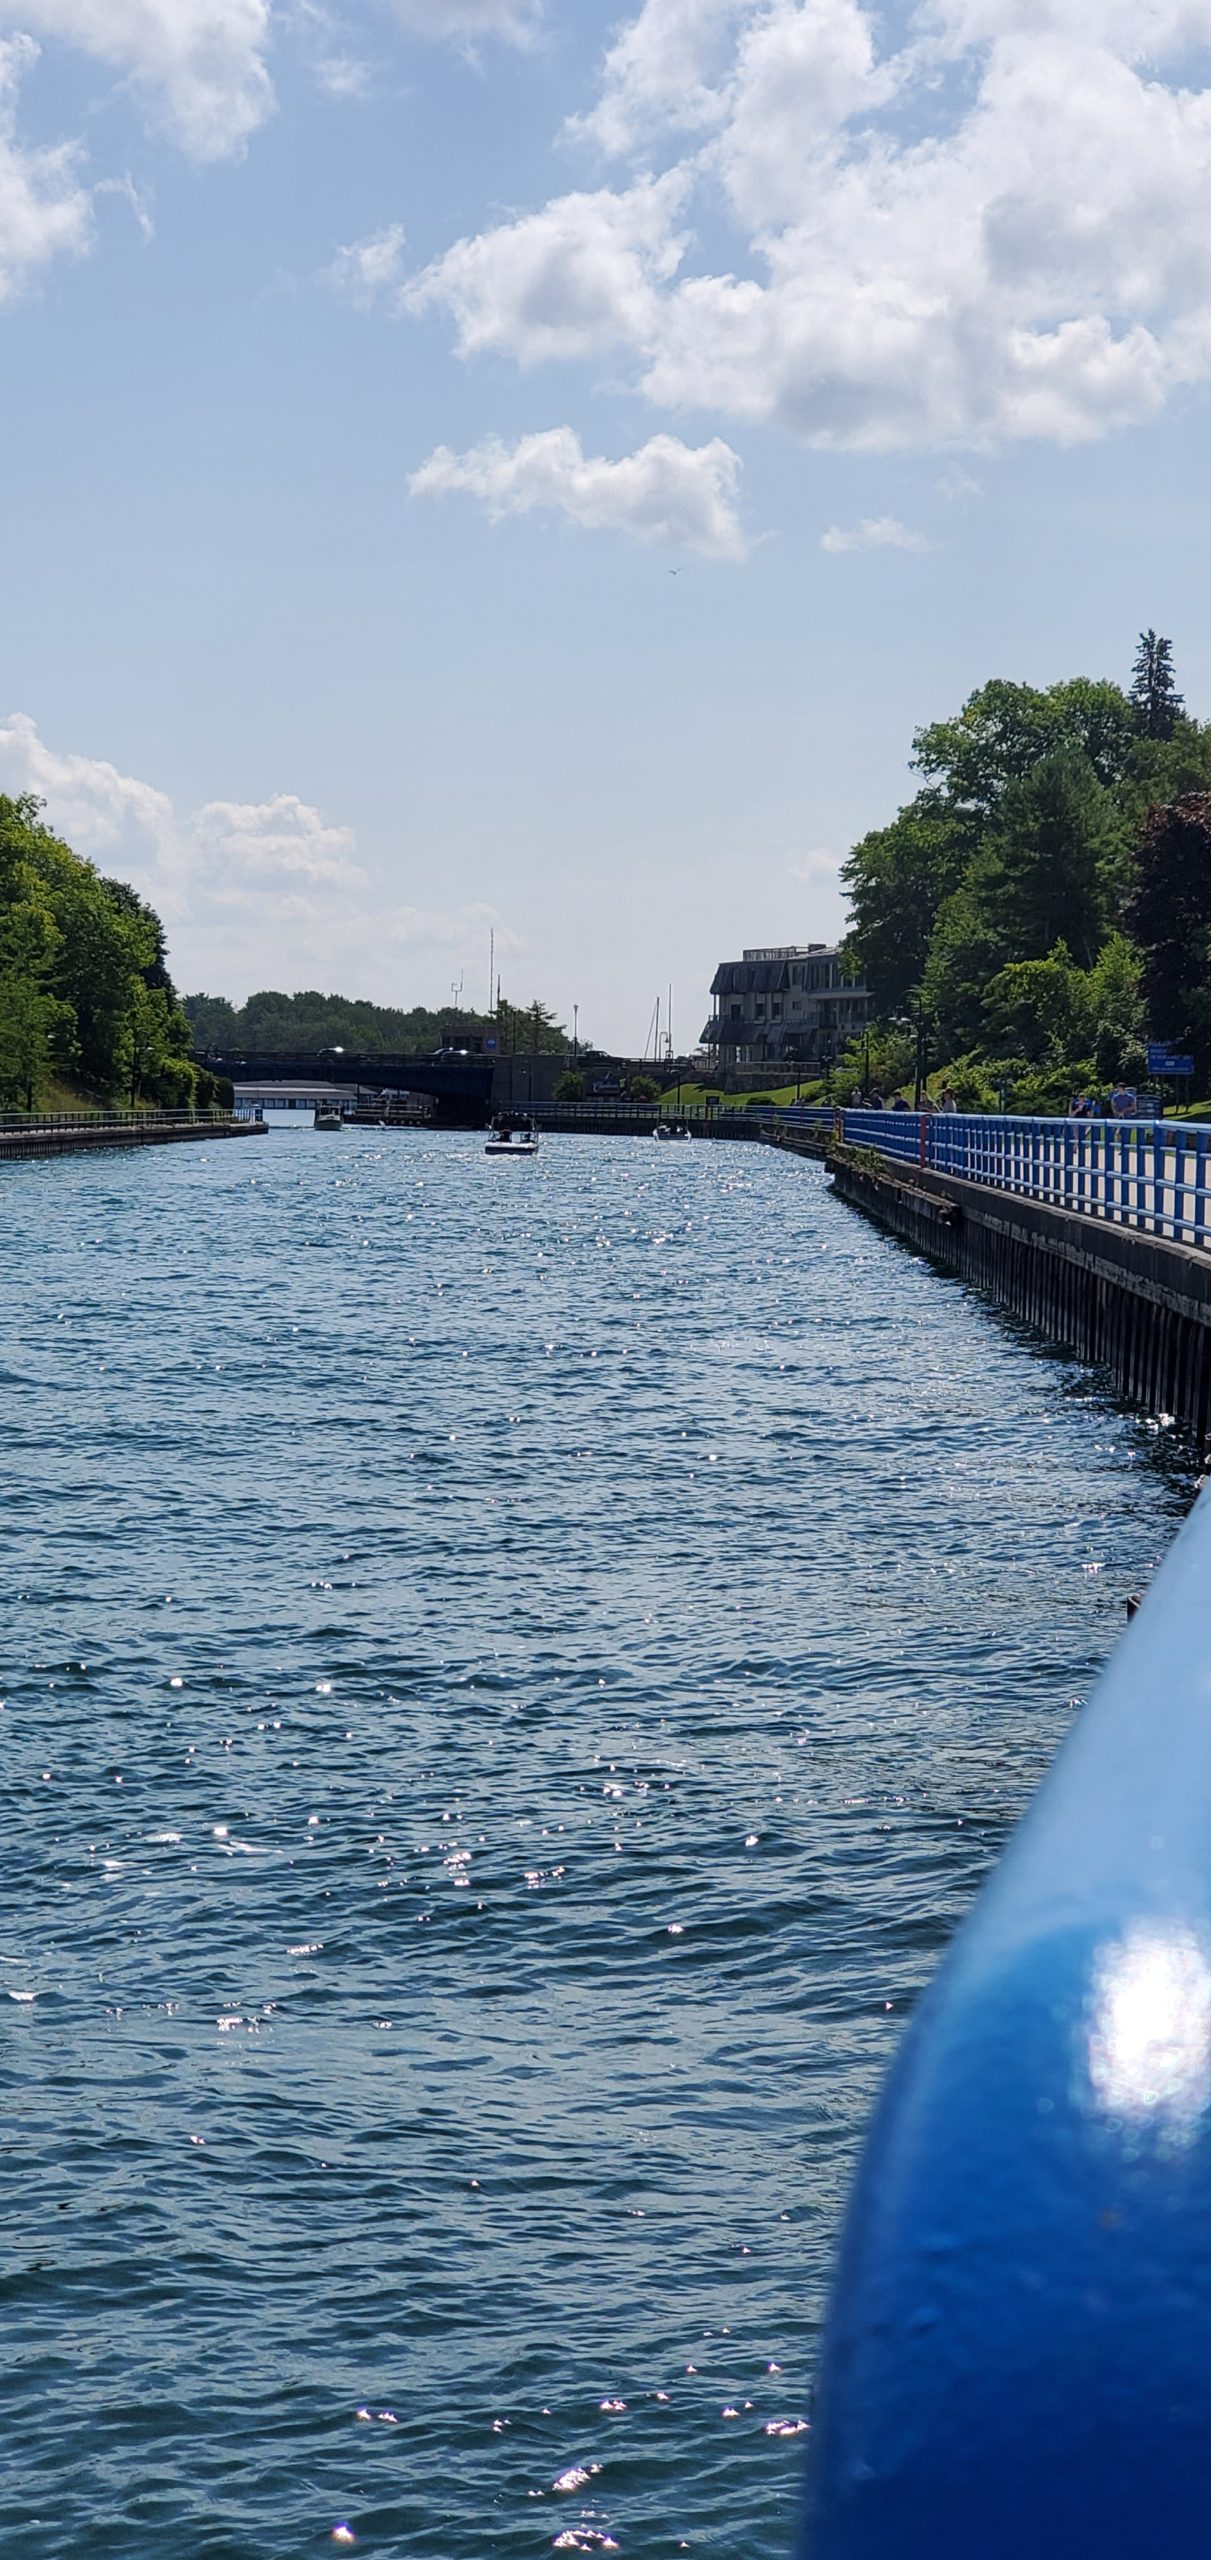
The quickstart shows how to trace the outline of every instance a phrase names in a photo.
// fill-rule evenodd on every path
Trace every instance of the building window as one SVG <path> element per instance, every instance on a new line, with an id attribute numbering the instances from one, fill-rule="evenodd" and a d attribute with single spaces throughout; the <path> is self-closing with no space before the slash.
<path id="1" fill-rule="evenodd" d="M 742 1005 L 738 1002 L 733 1002 L 730 1007 L 730 1018 L 733 1020 L 738 1020 L 742 1018 Z"/>

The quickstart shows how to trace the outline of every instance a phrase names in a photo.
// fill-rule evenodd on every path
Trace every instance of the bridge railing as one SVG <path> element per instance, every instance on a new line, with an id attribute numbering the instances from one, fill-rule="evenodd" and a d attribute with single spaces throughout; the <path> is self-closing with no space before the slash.
<path id="1" fill-rule="evenodd" d="M 1114 1220 L 1161 1237 L 1198 1246 L 1211 1242 L 1208 1163 L 1211 1129 L 1179 1123 L 857 1110 L 844 1110 L 838 1121 L 848 1144 L 871 1147 L 892 1158 L 1072 1210 Z"/>
<path id="2" fill-rule="evenodd" d="M 877 2109 L 849 2212 L 825 2333 L 801 2560 L 1120 2560 L 1181 2560 L 1208 2549 L 1211 2471 L 1211 1495 L 1191 1515 L 912 2020 Z"/>

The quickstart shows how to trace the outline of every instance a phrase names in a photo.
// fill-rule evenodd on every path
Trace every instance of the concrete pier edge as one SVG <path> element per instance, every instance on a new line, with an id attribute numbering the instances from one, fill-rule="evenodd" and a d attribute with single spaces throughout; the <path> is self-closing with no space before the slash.
<path id="1" fill-rule="evenodd" d="M 150 1114 L 145 1121 L 121 1125 L 91 1124 L 87 1121 L 37 1128 L 0 1130 L 0 1160 L 21 1160 L 77 1152 L 266 1135 L 265 1124 L 229 1116 L 212 1121 L 158 1122 Z"/>

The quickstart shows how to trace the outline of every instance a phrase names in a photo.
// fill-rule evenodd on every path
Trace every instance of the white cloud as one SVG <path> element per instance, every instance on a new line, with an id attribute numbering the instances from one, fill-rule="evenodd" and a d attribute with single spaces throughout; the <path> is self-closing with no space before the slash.
<path id="1" fill-rule="evenodd" d="M 465 491 L 481 498 L 494 516 L 552 509 L 584 528 L 622 530 L 650 542 L 683 543 L 708 556 L 741 561 L 748 549 L 735 506 L 741 465 L 735 453 L 719 438 L 695 449 L 663 433 L 621 460 L 585 456 L 576 433 L 567 426 L 524 437 L 511 450 L 494 438 L 460 456 L 441 446 L 409 479 L 413 496 Z"/>
<path id="2" fill-rule="evenodd" d="M 0 41 L 0 303 L 15 299 L 57 255 L 83 255 L 91 245 L 93 230 L 91 198 L 79 182 L 77 149 L 70 143 L 24 149 L 15 135 L 15 103 L 20 80 L 37 59 L 37 48 L 27 36 Z"/>
<path id="3" fill-rule="evenodd" d="M 287 793 L 260 804 L 215 801 L 186 816 L 178 812 L 167 793 L 105 761 L 51 749 L 27 714 L 15 713 L 0 724 L 0 786 L 13 793 L 32 792 L 45 801 L 47 820 L 77 851 L 106 871 L 118 866 L 171 919 L 189 915 L 195 892 L 236 901 L 271 884 L 324 883 L 347 888 L 364 884 L 365 874 L 355 861 L 352 831 L 326 822 L 319 811 Z"/>
<path id="4" fill-rule="evenodd" d="M 676 271 L 686 243 L 672 229 L 688 190 L 686 178 L 676 172 L 659 179 L 643 178 L 626 192 L 573 193 L 554 200 L 542 211 L 456 244 L 406 289 L 405 306 L 417 311 L 444 305 L 454 318 L 462 353 L 507 347 L 525 365 L 549 357 L 594 356 L 618 344 L 645 344 L 658 327 L 662 301 L 660 289 Z"/>
<path id="5" fill-rule="evenodd" d="M 105 874 L 129 880 L 155 906 L 167 926 L 170 964 L 180 986 L 243 996 L 256 986 L 338 985 L 391 1002 L 444 998 L 453 973 L 484 976 L 490 928 L 503 957 L 524 950 L 524 942 L 495 908 L 472 902 L 445 911 L 401 902 L 396 883 L 378 897 L 357 857 L 353 834 L 292 794 L 279 794 L 262 804 L 213 800 L 194 812 L 180 812 L 165 791 L 102 760 L 50 748 L 30 716 L 16 712 L 0 722 L 0 790 L 43 798 L 46 822 Z"/>
<path id="6" fill-rule="evenodd" d="M 596 107 L 572 126 L 572 138 L 636 160 L 642 173 L 615 188 L 567 194 L 453 246 L 405 293 L 402 307 L 447 307 L 462 351 L 507 349 L 519 362 L 614 355 L 657 406 L 773 421 L 823 447 L 978 446 L 1009 436 L 1075 441 L 1154 414 L 1176 387 L 1211 375 L 1211 91 L 1196 85 L 1196 48 L 1211 43 L 1211 0 L 919 0 L 896 22 L 861 0 L 647 0 L 608 50 Z M 716 263 L 695 269 L 684 224 L 696 195 L 715 237 L 722 221 L 733 235 Z M 657 177 L 642 168 L 659 145 L 672 160 Z"/>
<path id="7" fill-rule="evenodd" d="M 543 0 L 388 0 L 396 17 L 407 28 L 429 38 L 471 41 L 482 35 L 522 45 L 532 42 L 543 16 Z"/>
<path id="8" fill-rule="evenodd" d="M 894 517 L 888 515 L 877 518 L 863 518 L 852 528 L 831 527 L 821 536 L 820 548 L 831 554 L 885 548 L 914 552 L 926 551 L 930 546 L 924 535 L 907 527 Z"/>
<path id="9" fill-rule="evenodd" d="M 185 865 L 185 842 L 169 797 L 154 786 L 123 774 L 109 762 L 54 751 L 44 743 L 32 718 L 16 712 L 0 723 L 0 788 L 12 795 L 32 793 L 47 802 L 46 819 L 76 850 L 105 870 L 118 849 L 126 851 L 145 877 L 152 870 L 171 875 L 174 893 Z"/>
<path id="10" fill-rule="evenodd" d="M 756 15 L 755 0 L 650 0 L 614 39 L 603 64 L 600 101 L 589 115 L 571 120 L 569 131 L 589 137 L 610 154 L 624 154 L 661 130 L 694 132 L 715 127 L 727 112 L 722 83 L 739 26 Z"/>
<path id="11" fill-rule="evenodd" d="M 0 24 L 56 39 L 128 77 L 151 118 L 193 159 L 206 161 L 236 155 L 273 108 L 273 94 L 266 62 L 271 33 L 271 0 L 0 0 Z"/>
<path id="12" fill-rule="evenodd" d="M 360 310 L 367 311 L 382 301 L 397 305 L 404 278 L 405 233 L 402 225 L 394 224 L 357 242 L 341 246 L 323 276 L 333 290 Z"/>
<path id="13" fill-rule="evenodd" d="M 214 802 L 204 805 L 193 822 L 192 832 L 197 864 L 225 868 L 243 880 L 283 876 L 348 885 L 362 884 L 366 876 L 353 859 L 353 831 L 325 823 L 319 811 L 292 795 L 280 794 L 264 804 Z"/>

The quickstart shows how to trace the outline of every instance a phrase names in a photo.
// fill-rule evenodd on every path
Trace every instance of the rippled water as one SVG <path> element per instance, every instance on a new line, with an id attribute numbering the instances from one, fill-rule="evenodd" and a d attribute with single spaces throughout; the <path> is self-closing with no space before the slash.
<path id="1" fill-rule="evenodd" d="M 823 2287 L 860 2126 L 906 2010 L 1121 1626 L 1124 1597 L 1162 1550 L 1188 1494 L 1179 1457 L 1089 1381 L 833 1201 L 818 1169 L 750 1148 L 556 1140 L 532 1163 L 489 1161 L 476 1138 L 292 1136 L 2 1169 L 3 1435 L 3 2297 L 7 2549 L 33 2555 L 296 2560 L 345 2528 L 363 2552 L 445 2560 L 570 2550 L 769 2556 L 789 2545 Z"/>

